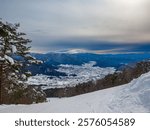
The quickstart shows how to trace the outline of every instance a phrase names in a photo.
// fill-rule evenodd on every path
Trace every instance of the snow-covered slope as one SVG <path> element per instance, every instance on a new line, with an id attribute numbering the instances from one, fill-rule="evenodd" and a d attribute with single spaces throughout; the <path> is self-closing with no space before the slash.
<path id="1" fill-rule="evenodd" d="M 145 74 L 144 74 L 140 77 L 139 78 L 132 81 L 131 83 L 113 88 L 108 89 L 86 94 L 73 97 L 69 98 L 50 98 L 47 103 L 36 104 L 28 105 L 1 105 L 0 108 L 0 112 L 150 112 L 150 72 Z"/>

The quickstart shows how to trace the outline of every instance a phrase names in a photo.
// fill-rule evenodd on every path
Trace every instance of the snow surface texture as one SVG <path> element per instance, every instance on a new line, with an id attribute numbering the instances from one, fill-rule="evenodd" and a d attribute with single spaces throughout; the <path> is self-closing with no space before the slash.
<path id="1" fill-rule="evenodd" d="M 63 112 L 67 113 L 72 112 L 91 112 L 89 113 L 98 112 L 102 112 L 100 113 L 108 112 L 112 113 L 117 112 L 121 113 L 122 112 L 128 112 L 126 113 L 134 112 L 132 113 L 150 112 L 150 72 L 145 74 L 144 74 L 140 77 L 138 79 L 134 79 L 133 81 L 128 84 L 120 86 L 113 88 L 102 90 L 86 94 L 68 98 L 50 98 L 49 97 L 48 102 L 44 103 L 28 105 L 1 105 L 0 108 L 0 112 L 27 112 L 25 113 L 32 112 L 40 112 L 44 113 L 51 112 L 57 112 L 55 113 Z"/>
<path id="2" fill-rule="evenodd" d="M 78 84 L 80 83 L 87 82 L 91 80 L 95 80 L 100 79 L 105 77 L 106 75 L 111 74 L 115 72 L 115 68 L 111 67 L 102 68 L 97 66 L 93 66 L 97 63 L 95 61 L 91 61 L 91 62 L 83 64 L 82 66 L 74 65 L 60 65 L 58 70 L 57 71 L 66 73 L 68 75 L 66 76 L 58 76 L 60 77 L 53 76 L 39 75 L 33 76 L 28 79 L 27 83 L 33 85 L 41 85 L 42 87 L 42 89 L 55 88 L 73 87 Z"/>

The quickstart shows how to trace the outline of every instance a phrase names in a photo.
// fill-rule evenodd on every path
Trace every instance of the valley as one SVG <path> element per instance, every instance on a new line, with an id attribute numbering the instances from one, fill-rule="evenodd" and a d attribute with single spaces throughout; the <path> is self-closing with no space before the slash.
<path id="1" fill-rule="evenodd" d="M 103 78 L 107 75 L 109 74 L 113 74 L 114 73 L 116 69 L 113 67 L 109 67 L 103 68 L 93 65 L 96 65 L 96 62 L 94 61 L 90 61 L 92 62 L 86 63 L 80 66 L 78 65 L 64 65 L 62 64 L 58 66 L 57 72 L 65 73 L 67 75 L 65 76 L 51 76 L 40 74 L 35 75 L 30 77 L 27 82 L 30 85 L 37 85 L 41 86 L 43 90 L 51 88 L 61 88 L 70 87 L 74 87 L 78 84 L 85 83 L 89 81 L 95 81 L 99 79 Z"/>

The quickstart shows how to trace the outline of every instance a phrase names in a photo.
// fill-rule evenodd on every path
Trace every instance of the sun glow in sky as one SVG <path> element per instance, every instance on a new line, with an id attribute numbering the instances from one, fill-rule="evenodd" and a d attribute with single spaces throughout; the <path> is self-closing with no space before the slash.
<path id="1" fill-rule="evenodd" d="M 150 0 L 43 0 L 0 0 L 0 16 L 2 19 L 12 23 L 20 22 L 22 31 L 26 32 L 28 36 L 32 41 L 33 50 L 38 50 L 49 51 L 50 49 L 55 50 L 66 48 L 76 48 L 80 50 L 79 43 L 82 47 L 81 49 L 90 49 L 90 46 L 96 45 L 100 47 L 102 43 L 106 42 L 118 44 L 131 43 L 137 44 L 150 43 L 150 14 L 149 16 L 150 8 Z M 77 47 L 73 45 L 77 43 Z M 114 47 L 110 49 L 115 49 Z M 89 48 L 85 48 L 88 46 Z"/>
<path id="2" fill-rule="evenodd" d="M 138 6 L 142 4 L 144 4 L 142 3 L 146 0 L 119 0 L 117 1 L 123 4 L 126 4 L 130 6 L 132 5 L 133 6 Z"/>

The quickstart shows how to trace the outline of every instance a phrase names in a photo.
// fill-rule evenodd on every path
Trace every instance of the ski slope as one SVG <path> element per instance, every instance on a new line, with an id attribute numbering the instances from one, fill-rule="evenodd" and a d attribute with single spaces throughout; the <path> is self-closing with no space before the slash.
<path id="1" fill-rule="evenodd" d="M 48 113 L 46 112 L 54 113 L 52 112 L 58 113 L 62 112 L 67 113 L 75 112 L 79 113 L 81 112 L 85 113 L 86 112 L 91 113 L 98 112 L 102 113 L 106 112 L 113 113 L 123 113 L 123 112 L 127 113 L 131 113 L 140 112 L 140 113 L 145 112 L 150 112 L 150 72 L 145 74 L 144 74 L 137 79 L 135 79 L 128 84 L 108 89 L 98 91 L 86 94 L 68 98 L 52 98 L 48 99 L 48 102 L 44 103 L 35 104 L 29 105 L 1 105 L 0 108 L 0 112 L 7 112 L 5 113 L 11 112 L 16 113 L 21 112 L 32 113 L 30 112 L 41 113 Z"/>

